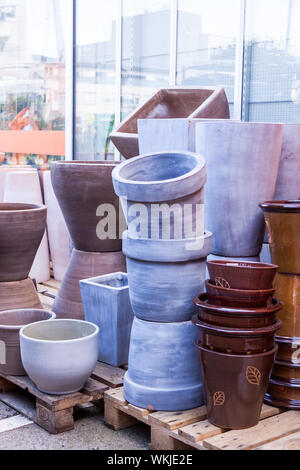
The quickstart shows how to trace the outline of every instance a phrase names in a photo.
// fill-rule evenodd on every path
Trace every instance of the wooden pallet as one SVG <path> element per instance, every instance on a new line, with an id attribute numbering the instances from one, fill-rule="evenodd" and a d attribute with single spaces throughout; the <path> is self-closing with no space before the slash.
<path id="1" fill-rule="evenodd" d="M 275 449 L 282 449 L 289 448 L 300 449 L 300 411 L 285 411 L 263 404 L 260 423 L 255 427 L 238 431 L 225 431 L 209 423 L 206 417 L 206 410 L 205 406 L 186 411 L 172 412 L 154 412 L 131 405 L 124 399 L 123 388 L 109 390 L 104 393 L 104 411 L 106 424 L 115 430 L 124 429 L 141 421 L 151 427 L 151 450 L 182 450 L 186 449 L 209 450 L 226 450 Z"/>

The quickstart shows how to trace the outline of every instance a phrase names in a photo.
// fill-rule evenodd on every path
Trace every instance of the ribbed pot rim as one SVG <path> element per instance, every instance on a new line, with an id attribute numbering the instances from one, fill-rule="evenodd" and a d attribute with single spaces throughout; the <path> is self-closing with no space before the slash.
<path id="1" fill-rule="evenodd" d="M 273 349 L 270 350 L 263 353 L 262 353 L 247 355 L 234 354 L 224 353 L 213 350 L 208 349 L 202 346 L 198 343 L 198 340 L 196 340 L 195 343 L 196 348 L 206 353 L 220 357 L 227 357 L 233 359 L 231 360 L 244 359 L 242 358 L 253 360 L 256 358 L 266 357 L 276 353 L 278 349 L 278 345 L 275 345 Z"/>
<path id="2" fill-rule="evenodd" d="M 74 160 L 70 161 L 61 161 L 51 162 L 51 165 L 50 163 L 51 168 L 57 166 L 67 166 L 69 167 L 74 166 L 78 167 L 83 166 L 87 166 L 91 167 L 93 166 L 97 167 L 102 166 L 107 167 L 111 167 L 115 168 L 116 166 L 120 165 L 121 161 L 109 160 Z"/>
<path id="3" fill-rule="evenodd" d="M 231 288 L 224 287 L 214 284 L 212 280 L 206 280 L 205 283 L 206 286 L 214 288 L 216 291 L 225 295 L 228 294 L 244 294 L 244 296 L 250 296 L 252 297 L 256 295 L 267 295 L 271 296 L 275 293 L 276 289 L 275 288 L 265 289 L 256 289 L 251 290 Z M 243 296 L 241 296 L 239 300 L 243 298 Z"/>
<path id="4" fill-rule="evenodd" d="M 144 320 L 135 316 L 134 318 L 134 322 L 143 324 L 147 327 L 155 326 L 167 327 L 169 326 L 173 328 L 179 328 L 183 326 L 184 325 L 190 325 L 192 324 L 192 320 L 183 321 L 177 322 L 159 322 Z"/>
<path id="5" fill-rule="evenodd" d="M 98 335 L 99 331 L 99 327 L 91 322 L 81 320 L 71 319 L 52 319 L 54 320 L 49 320 L 37 322 L 27 325 L 22 327 L 20 331 L 20 335 L 24 340 L 29 341 L 34 343 L 47 344 L 72 344 L 76 343 L 83 342 L 92 338 L 97 335 Z M 31 337 L 26 335 L 26 329 L 28 328 L 37 327 L 38 325 L 48 323 L 49 321 L 54 322 L 68 322 L 89 324 L 94 328 L 94 332 L 86 336 L 81 337 L 73 339 L 65 340 L 47 340 L 36 338 Z"/>
<path id="6" fill-rule="evenodd" d="M 230 269 L 235 270 L 239 270 L 241 269 L 246 270 L 248 269 L 252 271 L 256 270 L 258 271 L 264 269 L 264 270 L 269 269 L 271 270 L 280 268 L 279 267 L 279 266 L 274 264 L 268 263 L 264 263 L 252 261 L 222 260 L 211 260 L 206 262 L 209 265 L 224 266 Z"/>
<path id="7" fill-rule="evenodd" d="M 274 364 L 274 366 L 279 365 L 277 366 L 283 367 L 287 369 L 293 368 L 296 369 L 300 369 L 300 363 L 287 362 L 283 361 L 282 361 L 275 359 Z"/>
<path id="8" fill-rule="evenodd" d="M 289 200 L 285 201 L 267 201 L 263 203 L 260 204 L 260 206 L 263 210 L 265 212 L 271 212 L 292 213 L 299 213 L 300 211 L 300 200 Z"/>
<path id="9" fill-rule="evenodd" d="M 300 337 L 290 337 L 278 335 L 277 334 L 275 338 L 276 342 L 293 345 L 294 344 L 300 347 Z"/>
<path id="10" fill-rule="evenodd" d="M 34 309 L 28 308 L 26 309 L 17 309 L 2 311 L 0 313 L 0 331 L 6 330 L 10 330 L 10 331 L 14 330 L 17 331 L 26 326 L 30 324 L 35 323 L 35 321 L 31 321 L 28 323 L 17 325 L 19 324 L 12 324 L 14 325 L 6 324 L 2 324 L 1 321 L 3 320 L 3 316 L 8 316 L 16 313 L 23 312 L 21 313 L 25 316 L 27 312 L 40 313 L 47 313 L 50 317 L 43 320 L 37 320 L 37 322 L 46 321 L 48 321 L 56 318 L 56 314 L 54 312 L 43 309 Z"/>
<path id="11" fill-rule="evenodd" d="M 239 316 L 244 315 L 253 315 L 270 314 L 280 310 L 284 304 L 273 296 L 273 300 L 272 298 L 273 307 L 269 308 L 265 307 L 253 308 L 247 308 L 229 307 L 208 303 L 208 299 L 207 294 L 203 294 L 196 296 L 193 300 L 194 304 L 198 307 L 203 309 L 205 311 L 210 313 L 214 313 L 228 315 L 235 315 Z"/>
<path id="12" fill-rule="evenodd" d="M 284 379 L 274 379 L 274 378 L 272 375 L 269 381 L 269 384 L 274 385 L 282 386 L 288 388 L 296 389 L 300 389 L 300 384 L 288 382 L 289 381 L 284 381 Z M 284 399 L 282 399 L 278 399 L 278 401 L 280 401 Z M 284 405 L 281 406 L 284 407 Z M 295 400 L 290 400 L 293 401 Z M 290 401 L 289 399 L 288 401 Z"/>
<path id="13" fill-rule="evenodd" d="M 233 328 L 221 326 L 217 326 L 206 323 L 200 320 L 196 314 L 192 320 L 195 326 L 196 326 L 206 333 L 221 336 L 242 337 L 246 336 L 247 337 L 259 337 L 268 335 L 274 333 L 280 329 L 282 325 L 282 321 L 278 318 L 273 325 L 257 328 Z"/>
<path id="14" fill-rule="evenodd" d="M 6 215 L 10 213 L 14 214 L 18 213 L 31 212 L 35 212 L 42 211 L 46 210 L 46 206 L 44 205 L 29 204 L 21 203 L 0 203 L 0 215 L 2 214 Z"/>

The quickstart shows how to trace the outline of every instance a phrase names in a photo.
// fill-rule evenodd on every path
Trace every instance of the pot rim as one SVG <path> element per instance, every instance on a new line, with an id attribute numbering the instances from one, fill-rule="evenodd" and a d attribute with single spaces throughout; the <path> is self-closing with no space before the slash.
<path id="1" fill-rule="evenodd" d="M 255 308 L 246 308 L 230 307 L 212 304 L 208 302 L 208 298 L 206 293 L 204 293 L 194 297 L 193 301 L 196 306 L 210 312 L 216 312 L 222 314 L 229 314 L 233 315 L 238 314 L 236 315 L 243 314 L 258 314 L 260 315 L 264 313 L 267 314 L 273 313 L 280 310 L 283 306 L 283 302 L 279 300 L 275 297 L 272 298 L 273 306 L 272 308 L 263 307 Z"/>
<path id="2" fill-rule="evenodd" d="M 77 167 L 80 166 L 85 166 L 87 165 L 92 167 L 93 166 L 101 166 L 114 167 L 118 166 L 121 162 L 122 161 L 110 160 L 74 160 L 70 161 L 61 161 L 51 162 L 50 166 L 65 166 L 63 165 L 69 166 L 73 165 Z"/>
<path id="3" fill-rule="evenodd" d="M 277 366 L 283 367 L 288 369 L 291 368 L 300 369 L 300 363 L 296 363 L 283 361 L 275 359 L 274 364 L 274 366 L 279 365 Z"/>
<path id="4" fill-rule="evenodd" d="M 109 280 L 118 276 L 122 276 L 122 277 L 127 279 L 128 282 L 128 274 L 124 272 L 118 271 L 113 273 L 93 277 L 80 280 L 79 283 L 81 285 L 91 285 L 114 291 L 119 291 L 128 290 L 129 288 L 128 284 L 120 287 L 106 285 L 96 281 L 101 281 Z"/>
<path id="5" fill-rule="evenodd" d="M 268 295 L 273 296 L 276 290 L 275 288 L 267 289 L 258 289 L 248 290 L 244 289 L 228 288 L 215 285 L 212 280 L 206 280 L 205 282 L 205 286 L 213 287 L 216 290 L 225 294 L 227 293 L 238 294 L 243 293 L 246 295 L 245 296 L 252 295 L 256 295 L 260 294 L 263 296 L 264 294 Z M 240 298 L 243 298 L 243 296 L 240 296 Z"/>
<path id="6" fill-rule="evenodd" d="M 14 309 L 2 311 L 0 313 L 0 330 L 19 330 L 24 327 L 34 323 L 38 323 L 51 320 L 56 319 L 56 314 L 52 311 L 44 309 L 32 308 L 25 308 L 23 309 Z M 17 325 L 6 325 L 1 323 L 1 317 L 5 314 L 9 314 L 19 312 L 30 312 L 41 312 L 48 313 L 51 317 L 44 320 L 39 320 L 36 322 L 31 322 L 27 324 Z"/>
<path id="7" fill-rule="evenodd" d="M 289 388 L 293 388 L 300 389 L 300 384 L 288 382 L 289 381 L 284 381 L 284 379 L 276 379 L 272 376 L 271 375 L 269 382 L 269 384 L 275 385 L 282 386 Z M 250 355 L 249 357 L 251 357 Z M 282 406 L 284 406 L 283 404 Z"/>
<path id="8" fill-rule="evenodd" d="M 192 320 L 195 326 L 198 327 L 205 332 L 209 334 L 221 336 L 233 336 L 237 337 L 250 336 L 254 337 L 259 336 L 264 336 L 269 334 L 274 333 L 280 329 L 282 325 L 282 321 L 279 319 L 272 325 L 256 328 L 234 328 L 209 324 L 200 320 L 197 314 L 193 316 Z"/>
<path id="9" fill-rule="evenodd" d="M 254 354 L 248 355 L 247 354 L 243 355 L 236 354 L 222 353 L 217 351 L 213 351 L 206 348 L 202 346 L 198 343 L 198 340 L 196 340 L 195 343 L 196 348 L 211 354 L 223 357 L 229 357 L 232 359 L 241 359 L 239 358 L 252 359 L 268 356 L 276 353 L 278 349 L 278 345 L 275 345 L 273 349 L 270 350 L 263 353 Z"/>
<path id="10" fill-rule="evenodd" d="M 0 215 L 3 214 L 7 214 L 11 213 L 15 214 L 17 213 L 45 211 L 48 208 L 44 205 L 32 204 L 22 203 L 18 203 L 0 202 Z M 2 209 L 2 207 L 6 207 L 4 206 L 8 207 L 8 209 Z M 9 209 L 10 205 L 12 208 L 13 209 Z M 14 210 L 13 208 L 14 206 L 15 208 Z"/>
<path id="11" fill-rule="evenodd" d="M 300 200 L 282 200 L 278 201 L 267 201 L 259 205 L 261 209 L 265 212 L 271 212 L 292 213 L 296 213 L 300 212 Z"/>
<path id="12" fill-rule="evenodd" d="M 55 319 L 49 320 L 41 321 L 29 324 L 22 327 L 19 334 L 24 339 L 35 343 L 56 344 L 61 344 L 66 343 L 70 344 L 84 341 L 98 335 L 99 331 L 99 327 L 95 324 L 84 320 L 68 319 Z M 95 331 L 89 335 L 83 337 L 67 340 L 47 340 L 29 337 L 25 333 L 26 328 L 37 325 L 42 324 L 49 321 L 54 322 L 65 322 L 82 323 L 89 324 L 94 327 Z"/>
<path id="13" fill-rule="evenodd" d="M 226 260 L 211 260 L 206 262 L 208 266 L 213 265 L 225 266 L 227 268 L 231 270 L 232 269 L 236 270 L 245 269 L 250 271 L 266 269 L 270 269 L 271 270 L 280 268 L 279 267 L 279 266 L 274 264 L 268 263 L 263 263 L 252 261 L 248 261 Z"/>
<path id="14" fill-rule="evenodd" d="M 291 346 L 295 345 L 300 346 L 300 337 L 289 337 L 277 335 L 276 336 L 275 338 L 276 342 L 287 344 L 290 344 Z"/>

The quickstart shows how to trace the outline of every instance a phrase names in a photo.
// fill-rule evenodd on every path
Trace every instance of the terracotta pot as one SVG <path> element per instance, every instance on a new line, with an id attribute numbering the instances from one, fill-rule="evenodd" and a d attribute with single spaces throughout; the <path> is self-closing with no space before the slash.
<path id="1" fill-rule="evenodd" d="M 0 313 L 0 373 L 6 375 L 26 375 L 21 359 L 19 333 L 20 329 L 25 325 L 40 321 L 54 319 L 55 315 L 54 313 L 46 310 L 34 309 L 21 309 L 19 310 L 15 310 L 5 311 Z"/>
<path id="2" fill-rule="evenodd" d="M 272 372 L 272 376 L 273 378 L 283 380 L 292 384 L 300 385 L 300 360 L 299 358 L 297 363 L 287 363 L 276 359 L 274 363 L 274 366 Z"/>
<path id="3" fill-rule="evenodd" d="M 84 319 L 84 313 L 80 291 L 79 281 L 84 279 L 120 271 L 126 272 L 126 261 L 122 252 L 107 252 L 97 253 L 85 252 L 73 249 L 69 265 L 66 274 L 53 304 L 53 310 L 56 314 L 58 318 L 65 318 Z"/>
<path id="4" fill-rule="evenodd" d="M 263 210 L 269 234 L 269 241 L 272 261 L 279 266 L 279 273 L 300 274 L 300 245 L 298 240 L 300 231 L 300 201 L 271 201 L 259 205 Z"/>
<path id="5" fill-rule="evenodd" d="M 274 280 L 278 267 L 278 266 L 270 264 L 250 262 L 239 262 L 232 260 L 216 261 L 208 261 L 207 265 L 210 278 L 215 284 L 233 289 L 253 290 L 272 289 Z"/>
<path id="6" fill-rule="evenodd" d="M 255 290 L 249 290 L 235 289 L 223 287 L 215 284 L 211 281 L 206 281 L 205 285 L 208 298 L 209 302 L 219 305 L 246 308 L 258 308 L 267 306 L 272 300 L 275 289 Z M 218 278 L 217 282 L 226 285 L 226 283 L 224 283 L 224 279 Z"/>
<path id="7" fill-rule="evenodd" d="M 74 393 L 80 390 L 84 385 L 90 376 L 96 365 L 98 356 L 98 340 L 99 330 L 97 326 L 91 323 L 75 320 L 55 320 L 34 323 L 21 328 L 20 335 L 21 356 L 24 367 L 28 375 L 38 388 L 42 392 L 56 395 Z"/>
<path id="8" fill-rule="evenodd" d="M 35 286 L 33 282 L 30 278 L 21 281 L 11 282 L 0 282 L 0 311 L 19 309 L 24 308 L 41 309 L 43 308 L 40 300 Z"/>
<path id="9" fill-rule="evenodd" d="M 299 363 L 300 357 L 300 338 L 292 338 L 288 337 L 276 336 L 275 340 L 278 346 L 277 360 L 286 362 L 291 363 Z"/>
<path id="10" fill-rule="evenodd" d="M 251 355 L 232 355 L 208 350 L 196 344 L 201 365 L 202 366 L 206 400 L 207 411 L 207 415 L 209 422 L 216 426 L 226 429 L 242 429 L 254 426 L 259 422 L 264 396 L 268 386 L 269 379 L 275 356 L 277 350 L 277 346 L 270 351 L 261 354 Z"/>
<path id="11" fill-rule="evenodd" d="M 193 317 L 193 322 L 198 328 L 198 338 L 199 344 L 211 350 L 231 354 L 238 354 L 242 355 L 249 354 L 259 354 L 270 350 L 274 348 L 274 335 L 281 325 L 281 321 L 277 320 L 274 324 L 264 328 L 246 329 L 220 327 L 211 325 L 200 321 L 199 320 L 197 315 Z"/>
<path id="12" fill-rule="evenodd" d="M 272 406 L 298 410 L 300 409 L 300 385 L 292 384 L 276 378 L 272 376 L 270 380 L 267 392 L 265 396 L 264 402 Z"/>
<path id="13" fill-rule="evenodd" d="M 203 291 L 206 273 L 206 257 L 211 248 L 212 234 L 208 233 L 195 240 L 156 240 L 131 238 L 127 232 L 123 235 L 123 251 L 126 256 L 130 299 L 134 315 L 143 320 L 158 322 L 177 322 L 190 320 L 195 312 L 195 308 L 192 299 L 199 291 Z"/>
<path id="14" fill-rule="evenodd" d="M 272 307 L 258 308 L 237 308 L 220 306 L 209 303 L 206 293 L 198 296 L 193 300 L 197 308 L 197 312 L 200 320 L 206 323 L 219 326 L 238 328 L 257 328 L 269 326 L 275 323 L 277 314 L 282 307 L 282 303 L 274 298 L 272 303 Z"/>
<path id="15" fill-rule="evenodd" d="M 0 282 L 16 281 L 23 280 L 27 278 L 37 251 L 44 235 L 46 224 L 46 207 L 29 204 L 22 204 L 0 203 Z"/>
<path id="16" fill-rule="evenodd" d="M 294 338 L 300 337 L 300 276 L 295 275 L 281 274 L 277 273 L 275 280 L 276 295 L 283 303 L 283 308 L 279 313 L 279 317 L 283 322 L 282 327 L 277 336 L 287 337 Z"/>
<path id="17" fill-rule="evenodd" d="M 112 171 L 120 162 L 98 161 L 73 161 L 67 162 L 56 162 L 51 164 L 51 177 L 54 191 L 62 211 L 72 239 L 77 250 L 92 252 L 117 251 L 122 250 L 122 242 L 118 235 L 120 233 L 119 220 L 119 201 L 114 192 L 111 177 Z M 97 228 L 102 221 L 109 220 L 112 218 L 112 225 L 115 229 L 109 238 L 100 240 L 97 235 Z M 102 206 L 103 210 L 98 209 L 101 204 L 110 204 L 106 207 Z M 108 219 L 106 219 L 107 213 L 108 210 Z"/>
<path id="18" fill-rule="evenodd" d="M 112 173 L 114 188 L 122 202 L 130 236 L 137 238 L 166 239 L 174 239 L 193 238 L 204 235 L 204 187 L 206 180 L 206 172 L 205 161 L 200 155 L 189 152 L 159 152 L 159 153 L 143 155 L 122 163 Z"/>
<path id="19" fill-rule="evenodd" d="M 281 156 L 276 185 L 274 200 L 280 200 L 299 199 L 300 197 L 299 181 L 300 175 L 300 141 L 299 137 L 300 133 L 300 124 L 284 124 L 283 129 L 283 142 Z"/>
<path id="20" fill-rule="evenodd" d="M 146 103 L 139 107 L 111 133 L 111 140 L 120 152 L 126 158 L 130 158 L 139 155 L 138 134 L 137 123 L 138 119 L 161 118 L 230 118 L 230 114 L 228 102 L 224 88 L 209 87 L 192 89 L 188 88 L 162 89 L 155 93 Z"/>
<path id="21" fill-rule="evenodd" d="M 171 411 L 190 409 L 203 405 L 202 378 L 194 347 L 197 332 L 191 321 L 170 323 L 146 322 L 134 317 L 132 329 L 129 355 L 128 370 L 124 378 L 124 396 L 126 400 L 136 406 L 150 410 Z"/>

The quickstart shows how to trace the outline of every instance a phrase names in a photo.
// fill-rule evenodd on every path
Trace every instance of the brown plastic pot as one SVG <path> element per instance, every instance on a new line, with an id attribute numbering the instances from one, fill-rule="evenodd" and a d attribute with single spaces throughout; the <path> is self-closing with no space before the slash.
<path id="1" fill-rule="evenodd" d="M 233 289 L 256 290 L 270 289 L 273 287 L 273 283 L 278 267 L 278 266 L 271 264 L 255 262 L 241 262 L 233 260 L 224 261 L 220 260 L 207 261 L 207 266 L 210 278 L 217 285 Z"/>
<path id="2" fill-rule="evenodd" d="M 47 210 L 45 206 L 40 206 L 31 204 L 11 203 L 0 203 L 0 282 L 20 281 L 27 278 L 36 254 L 44 234 L 46 226 L 46 220 Z"/>
<path id="3" fill-rule="evenodd" d="M 272 376 L 270 380 L 267 392 L 265 396 L 265 403 L 277 407 L 281 407 L 289 409 L 300 410 L 300 385 L 292 384 L 276 378 Z"/>
<path id="4" fill-rule="evenodd" d="M 246 355 L 263 353 L 274 348 L 274 336 L 276 332 L 281 326 L 281 321 L 277 320 L 273 325 L 262 328 L 249 329 L 231 328 L 213 326 L 200 321 L 199 320 L 197 315 L 193 317 L 193 322 L 198 328 L 198 340 L 200 345 L 211 350 L 231 354 Z"/>
<path id="5" fill-rule="evenodd" d="M 277 336 L 289 337 L 291 338 L 296 337 L 300 337 L 300 276 L 296 275 L 281 274 L 277 273 L 275 280 L 276 295 L 283 301 L 283 307 L 279 315 L 283 322 L 282 327 Z"/>
<path id="6" fill-rule="evenodd" d="M 264 396 L 267 389 L 275 355 L 277 350 L 277 345 L 270 351 L 261 354 L 251 355 L 231 355 L 209 350 L 196 344 L 200 362 L 202 367 L 206 399 L 207 415 L 209 422 L 219 427 L 226 429 L 242 429 L 254 426 L 259 422 Z"/>
<path id="7" fill-rule="evenodd" d="M 11 282 L 0 282 L 0 312 L 8 310 L 26 308 L 41 309 L 43 308 L 40 300 L 35 286 L 33 282 L 30 278 L 21 281 Z"/>
<path id="8" fill-rule="evenodd" d="M 36 309 L 21 309 L 19 310 L 13 310 L 2 312 L 0 314 L 0 373 L 6 375 L 26 375 L 21 359 L 19 333 L 20 329 L 24 326 L 36 322 L 54 319 L 55 315 L 54 313 L 46 310 Z"/>
<path id="9" fill-rule="evenodd" d="M 299 363 L 300 359 L 300 338 L 292 338 L 279 336 L 275 336 L 275 340 L 278 346 L 277 360 L 286 362 L 291 363 Z"/>
<path id="10" fill-rule="evenodd" d="M 277 358 L 274 363 L 274 365 L 272 373 L 272 377 L 283 380 L 289 383 L 293 384 L 300 385 L 300 361 L 298 358 L 298 363 L 291 363 L 280 361 Z"/>
<path id="11" fill-rule="evenodd" d="M 248 308 L 258 308 L 267 306 L 271 301 L 275 292 L 275 288 L 263 290 L 245 290 L 228 288 L 213 284 L 213 281 L 206 281 L 206 290 L 209 301 L 217 305 L 229 306 L 239 308 L 237 307 Z"/>
<path id="12" fill-rule="evenodd" d="M 300 201 L 271 201 L 260 204 L 260 206 L 264 212 L 265 219 L 269 235 L 269 240 L 272 262 L 279 266 L 279 273 L 300 274 L 300 245 L 299 241 L 300 225 Z"/>
<path id="13" fill-rule="evenodd" d="M 276 320 L 277 313 L 282 307 L 282 303 L 275 298 L 273 298 L 271 307 L 257 308 L 239 308 L 227 307 L 211 304 L 208 300 L 207 294 L 203 294 L 193 299 L 193 301 L 197 308 L 197 312 L 200 320 L 206 323 L 219 326 L 238 328 L 258 328 L 268 326 L 274 324 Z"/>

